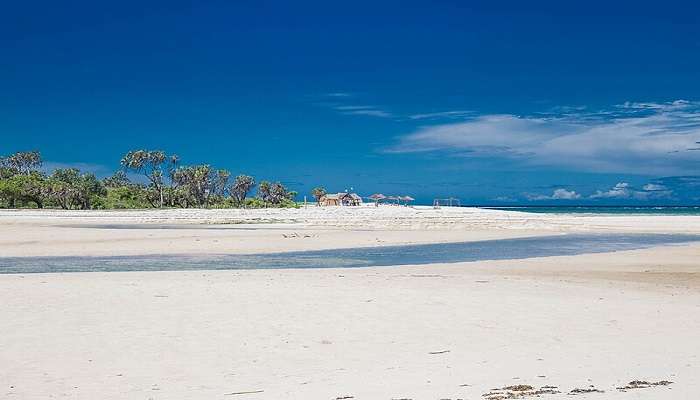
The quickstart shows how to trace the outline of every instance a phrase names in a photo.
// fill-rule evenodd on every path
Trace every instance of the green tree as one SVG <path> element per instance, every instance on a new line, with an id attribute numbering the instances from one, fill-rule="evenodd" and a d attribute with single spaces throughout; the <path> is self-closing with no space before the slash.
<path id="1" fill-rule="evenodd" d="M 262 181 L 258 188 L 258 198 L 264 202 L 268 207 L 269 205 L 276 206 L 286 206 L 293 202 L 293 200 L 297 193 L 293 191 L 289 191 L 284 185 L 279 182 L 271 183 L 267 181 Z"/>
<path id="2" fill-rule="evenodd" d="M 168 156 L 164 151 L 137 150 L 135 151 L 129 151 L 122 159 L 120 163 L 125 170 L 130 170 L 143 175 L 148 179 L 159 197 L 159 206 L 162 208 L 164 204 L 165 172 L 172 172 L 179 162 L 179 158 L 175 155 Z M 169 171 L 164 171 L 165 167 Z"/>
<path id="3" fill-rule="evenodd" d="M 111 187 L 106 188 L 107 193 L 102 202 L 101 203 L 102 208 L 109 209 L 130 209 L 147 208 L 151 206 L 151 204 L 148 199 L 148 191 L 141 185 L 132 184 L 127 186 Z"/>
<path id="4" fill-rule="evenodd" d="M 272 202 L 271 187 L 271 183 L 267 181 L 261 181 L 259 185 L 258 184 L 257 197 L 266 205 Z"/>
<path id="5" fill-rule="evenodd" d="M 196 206 L 200 207 L 206 205 L 208 198 L 211 185 L 210 176 L 211 178 L 211 167 L 208 165 L 197 165 L 195 166 L 182 166 L 173 171 L 172 178 L 173 184 L 176 189 L 175 194 L 183 207 Z"/>
<path id="6" fill-rule="evenodd" d="M 196 165 L 192 166 L 183 166 L 178 168 L 172 172 L 172 179 L 175 190 L 173 190 L 179 204 L 184 207 L 192 205 L 199 207 L 208 207 L 214 198 L 222 199 L 228 190 L 228 181 L 230 174 L 226 169 L 214 170 L 208 165 Z"/>
<path id="7" fill-rule="evenodd" d="M 124 171 L 120 170 L 121 171 L 117 171 L 111 176 L 103 179 L 102 184 L 107 188 L 117 188 L 124 187 L 132 185 L 131 181 L 129 179 Z"/>
<path id="8" fill-rule="evenodd" d="M 223 169 L 219 169 L 215 171 L 211 180 L 212 181 L 212 185 L 211 189 L 212 195 L 223 197 L 230 192 L 229 181 L 231 174 L 228 170 Z"/>
<path id="9" fill-rule="evenodd" d="M 98 205 L 100 208 L 111 209 L 127 209 L 148 208 L 153 206 L 153 203 L 149 197 L 149 192 L 143 185 L 131 182 L 127 175 L 122 169 L 116 172 L 111 176 L 103 179 L 102 183 L 106 190 L 106 194 L 102 200 Z"/>
<path id="10" fill-rule="evenodd" d="M 55 201 L 61 208 L 66 209 L 78 208 L 83 209 L 90 209 L 93 201 L 98 197 L 106 194 L 106 190 L 100 181 L 91 173 L 87 173 L 81 174 L 79 170 L 75 168 L 68 168 L 66 169 L 56 169 L 48 179 L 48 193 L 51 199 Z"/>
<path id="11" fill-rule="evenodd" d="M 13 208 L 19 203 L 26 205 L 27 202 L 32 202 L 36 204 L 37 208 L 43 208 L 45 199 L 47 194 L 47 187 L 45 177 L 40 172 L 32 171 L 27 174 L 19 174 L 0 180 L 0 198 L 8 207 Z"/>
<path id="12" fill-rule="evenodd" d="M 327 194 L 327 192 L 325 188 L 321 187 L 317 187 L 313 189 L 312 189 L 311 193 L 314 198 L 315 198 L 318 205 L 320 205 L 321 198 L 325 195 Z"/>
<path id="13" fill-rule="evenodd" d="M 271 199 L 273 204 L 279 205 L 286 201 L 290 201 L 293 200 L 297 193 L 289 190 L 282 184 L 280 182 L 276 182 L 271 185 L 270 190 Z"/>
<path id="14" fill-rule="evenodd" d="M 4 157 L 0 157 L 0 168 L 1 170 L 0 175 L 4 175 L 6 177 L 17 174 L 24 175 L 28 175 L 42 166 L 42 160 L 40 152 L 36 151 L 29 151 L 27 152 L 17 152 L 9 156 Z"/>
<path id="15" fill-rule="evenodd" d="M 252 189 L 255 185 L 255 181 L 253 177 L 245 175 L 238 175 L 235 179 L 230 189 L 230 195 L 235 205 L 239 207 L 243 205 L 248 194 Z"/>

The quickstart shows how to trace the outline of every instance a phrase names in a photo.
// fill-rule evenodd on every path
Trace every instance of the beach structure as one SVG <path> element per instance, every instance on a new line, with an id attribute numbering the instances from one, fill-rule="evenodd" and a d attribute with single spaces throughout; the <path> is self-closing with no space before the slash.
<path id="1" fill-rule="evenodd" d="M 399 205 L 403 202 L 404 205 L 408 205 L 409 202 L 415 201 L 414 197 L 408 196 L 387 196 L 383 194 L 377 193 L 368 197 L 368 199 L 373 201 L 377 207 L 382 201 L 386 201 L 391 205 Z"/>
<path id="2" fill-rule="evenodd" d="M 413 197 L 409 196 L 399 196 L 399 200 L 404 202 L 405 205 L 408 205 L 409 202 L 415 201 L 415 199 Z"/>
<path id="3" fill-rule="evenodd" d="M 386 197 L 384 194 L 379 193 L 375 193 L 367 198 L 375 202 L 375 206 L 378 206 L 381 201 L 387 198 Z"/>
<path id="4" fill-rule="evenodd" d="M 444 199 L 437 199 L 439 198 L 434 199 L 433 204 L 433 208 L 438 209 L 444 206 L 454 207 L 453 206 L 459 207 L 461 206 L 460 199 L 452 197 Z"/>
<path id="5" fill-rule="evenodd" d="M 354 193 L 341 192 L 341 193 L 330 194 L 326 194 L 322 196 L 319 200 L 320 206 L 358 206 L 362 204 L 362 198 L 358 194 Z"/>

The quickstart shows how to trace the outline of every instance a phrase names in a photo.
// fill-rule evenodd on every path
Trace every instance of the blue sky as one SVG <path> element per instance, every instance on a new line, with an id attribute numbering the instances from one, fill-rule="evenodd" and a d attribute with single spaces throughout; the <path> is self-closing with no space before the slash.
<path id="1" fill-rule="evenodd" d="M 0 19 L 0 154 L 29 149 L 41 149 L 48 166 L 79 166 L 104 176 L 117 168 L 120 156 L 131 148 L 153 148 L 179 154 L 185 163 L 208 163 L 262 179 L 282 180 L 303 194 L 318 184 L 340 192 L 351 187 L 362 193 L 410 194 L 427 203 L 435 197 L 455 196 L 471 204 L 698 204 L 700 198 L 700 9 L 692 3 L 590 2 L 464 2 L 460 1 L 340 2 L 191 1 L 145 2 L 29 1 L 4 4 Z"/>

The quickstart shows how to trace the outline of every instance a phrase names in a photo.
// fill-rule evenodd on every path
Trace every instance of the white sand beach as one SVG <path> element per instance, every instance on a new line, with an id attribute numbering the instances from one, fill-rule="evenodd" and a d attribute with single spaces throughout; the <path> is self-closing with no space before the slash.
<path id="1" fill-rule="evenodd" d="M 0 210 L 0 256 L 66 256 L 164 254 L 258 253 L 303 250 L 480 240 L 549 235 L 564 233 L 700 233 L 700 216 L 564 215 L 541 214 L 470 208 L 444 207 L 440 209 L 425 206 L 409 207 L 382 206 L 344 207 L 309 207 L 299 209 L 234 209 L 212 210 L 195 209 L 100 211 L 30 210 Z M 157 229 L 174 226 L 180 229 Z"/>
<path id="2" fill-rule="evenodd" d="M 464 263 L 346 269 L 14 274 L 0 275 L 0 396 L 10 399 L 429 399 L 528 398 L 538 392 L 542 398 L 570 398 L 571 390 L 603 390 L 579 395 L 590 399 L 694 399 L 700 391 L 700 243 L 611 253 Z M 386 207 L 279 210 L 50 211 L 0 211 L 0 257 L 172 254 L 229 254 L 493 239 L 578 232 L 665 233 L 700 233 L 700 216 L 612 216 L 535 214 L 462 208 Z M 634 380 L 661 384 L 622 389 Z M 511 390 L 494 390 L 519 385 Z"/>

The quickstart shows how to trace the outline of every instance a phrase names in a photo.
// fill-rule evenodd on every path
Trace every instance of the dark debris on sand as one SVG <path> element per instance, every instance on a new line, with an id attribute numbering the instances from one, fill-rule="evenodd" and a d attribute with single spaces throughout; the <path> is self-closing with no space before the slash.
<path id="1" fill-rule="evenodd" d="M 605 393 L 604 391 L 596 388 L 592 385 L 587 388 L 575 388 L 570 391 L 569 391 L 568 395 L 578 395 L 582 394 L 599 393 Z"/>
<path id="2" fill-rule="evenodd" d="M 556 386 L 544 386 L 536 390 L 532 385 L 519 384 L 521 385 L 514 385 L 508 386 L 498 389 L 493 389 L 488 393 L 481 395 L 487 400 L 503 400 L 518 399 L 530 397 L 539 397 L 540 395 L 551 394 L 559 394 L 560 392 Z"/>
<path id="3" fill-rule="evenodd" d="M 616 388 L 620 391 L 626 391 L 632 389 L 641 389 L 659 386 L 668 386 L 674 382 L 663 380 L 656 382 L 652 382 L 640 380 L 633 380 L 626 385 L 621 387 Z"/>

